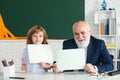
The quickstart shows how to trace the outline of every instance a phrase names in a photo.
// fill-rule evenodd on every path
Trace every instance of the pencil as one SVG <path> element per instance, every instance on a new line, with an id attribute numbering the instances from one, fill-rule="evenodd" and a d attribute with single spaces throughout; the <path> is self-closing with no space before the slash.
<path id="1" fill-rule="evenodd" d="M 26 79 L 23 77 L 10 77 L 8 78 L 15 79 Z"/>

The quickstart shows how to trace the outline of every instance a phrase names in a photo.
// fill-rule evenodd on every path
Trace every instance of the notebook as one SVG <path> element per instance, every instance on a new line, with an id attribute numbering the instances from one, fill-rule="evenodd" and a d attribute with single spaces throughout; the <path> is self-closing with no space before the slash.
<path id="1" fill-rule="evenodd" d="M 36 44 L 28 44 L 28 54 L 30 63 L 38 63 L 42 61 L 46 62 L 47 63 L 53 63 L 53 56 L 52 47 L 50 45 L 46 44 L 34 45 Z"/>
<path id="2" fill-rule="evenodd" d="M 85 64 L 86 62 L 85 49 L 81 48 L 83 49 L 72 49 L 60 50 L 58 51 L 56 60 L 57 64 L 56 62 L 58 68 L 63 71 L 66 70 L 75 70 L 84 69 Z"/>

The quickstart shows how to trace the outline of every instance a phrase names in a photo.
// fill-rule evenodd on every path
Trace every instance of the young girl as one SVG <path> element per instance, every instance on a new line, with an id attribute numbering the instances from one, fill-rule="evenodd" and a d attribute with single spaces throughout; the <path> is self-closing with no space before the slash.
<path id="1" fill-rule="evenodd" d="M 48 70 L 49 69 L 51 69 L 51 65 L 47 63 L 43 62 L 38 63 L 34 63 L 30 64 L 29 62 L 28 53 L 28 51 L 26 47 L 23 52 L 22 59 L 22 63 L 21 70 L 28 72 L 44 72 Z M 28 31 L 27 36 L 27 43 L 25 44 L 48 44 L 47 40 L 48 38 L 47 34 L 45 30 L 45 29 L 40 26 L 37 26 L 37 25 L 33 27 Z"/>

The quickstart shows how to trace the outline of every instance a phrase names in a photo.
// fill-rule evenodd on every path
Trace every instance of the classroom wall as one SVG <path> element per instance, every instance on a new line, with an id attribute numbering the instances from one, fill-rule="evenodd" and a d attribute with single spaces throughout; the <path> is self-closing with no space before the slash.
<path id="1" fill-rule="evenodd" d="M 16 72 L 21 72 L 20 66 L 21 68 L 21 62 L 22 52 L 23 50 L 26 46 L 26 40 L 0 40 L 0 61 L 2 61 L 2 59 L 6 59 L 9 60 L 13 59 L 15 63 L 15 68 Z M 57 57 L 55 57 L 58 50 L 61 49 L 62 49 L 62 44 L 63 40 L 59 40 L 61 39 L 57 40 L 48 40 L 48 43 L 52 46 L 53 52 L 53 60 L 57 60 L 55 58 Z M 2 72 L 2 71 L 3 66 L 1 62 L 0 64 L 0 72 Z"/>
<path id="2" fill-rule="evenodd" d="M 92 34 L 94 35 L 98 34 L 98 25 L 94 23 L 94 15 L 97 10 L 101 9 L 101 5 L 103 0 L 94 0 L 88 1 L 90 0 L 85 0 L 85 21 L 87 21 L 90 25 L 92 29 Z M 117 25 L 116 25 L 118 29 L 119 32 L 120 30 L 120 5 L 119 7 L 120 3 L 120 0 L 105 0 L 107 3 L 107 9 L 111 8 L 115 8 L 116 10 L 116 14 L 117 20 L 116 18 Z"/>

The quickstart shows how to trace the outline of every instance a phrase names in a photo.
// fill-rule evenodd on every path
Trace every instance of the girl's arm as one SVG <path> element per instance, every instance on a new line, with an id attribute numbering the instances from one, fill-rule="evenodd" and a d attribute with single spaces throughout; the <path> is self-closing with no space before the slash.
<path id="1" fill-rule="evenodd" d="M 21 70 L 23 71 L 27 71 L 27 65 L 25 64 L 23 59 L 22 58 L 22 63 Z"/>

